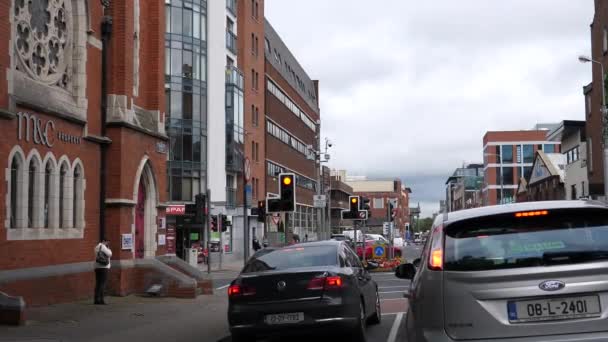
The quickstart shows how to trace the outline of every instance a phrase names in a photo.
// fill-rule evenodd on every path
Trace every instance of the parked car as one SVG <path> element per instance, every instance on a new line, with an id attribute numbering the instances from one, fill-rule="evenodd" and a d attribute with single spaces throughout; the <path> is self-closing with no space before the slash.
<path id="1" fill-rule="evenodd" d="M 465 210 L 437 216 L 429 240 L 422 253 L 422 258 L 397 268 L 395 276 L 412 280 L 408 293 L 409 309 L 406 319 L 407 342 L 444 342 L 460 340 L 557 341 L 567 342 L 582 341 L 606 341 L 608 334 L 608 306 L 606 302 L 608 282 L 605 276 L 608 272 L 608 207 L 601 203 L 581 201 L 554 201 L 521 203 Z"/>
<path id="2" fill-rule="evenodd" d="M 348 246 L 354 250 L 355 248 L 355 247 L 354 243 L 350 237 L 343 234 L 331 234 L 331 239 L 333 240 L 340 241 L 344 241 Z"/>
<path id="3" fill-rule="evenodd" d="M 378 293 L 378 286 L 353 252 L 344 242 L 330 240 L 298 244 L 274 250 L 249 260 L 237 278 L 233 280 L 228 288 L 228 321 L 233 341 L 255 341 L 257 337 L 276 335 L 281 336 L 313 332 L 342 331 L 349 335 L 349 340 L 365 341 L 365 331 L 367 323 L 379 324 L 381 319 L 380 299 Z"/>

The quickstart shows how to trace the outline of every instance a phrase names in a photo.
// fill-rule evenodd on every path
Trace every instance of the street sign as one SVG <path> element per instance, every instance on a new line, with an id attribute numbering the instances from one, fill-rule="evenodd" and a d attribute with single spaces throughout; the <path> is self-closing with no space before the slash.
<path id="1" fill-rule="evenodd" d="M 389 226 L 390 228 L 389 222 L 384 222 L 383 225 L 383 235 L 388 235 L 389 231 Z"/>
<path id="2" fill-rule="evenodd" d="M 373 250 L 373 257 L 376 258 L 382 258 L 385 256 L 386 250 L 384 246 L 382 245 L 374 245 Z"/>
<path id="3" fill-rule="evenodd" d="M 272 220 L 275 225 L 278 225 L 280 221 L 280 216 L 278 215 L 274 216 L 272 216 Z"/>
<path id="4" fill-rule="evenodd" d="M 245 178 L 246 182 L 249 182 L 251 179 L 251 164 L 250 159 L 246 157 L 245 159 L 244 166 L 244 170 Z"/>
<path id="5" fill-rule="evenodd" d="M 313 197 L 314 207 L 317 208 L 325 208 L 326 206 L 326 195 L 314 195 Z"/>
<path id="6" fill-rule="evenodd" d="M 251 184 L 247 184 L 245 187 L 246 199 L 246 204 L 247 206 L 251 206 L 252 202 L 252 186 Z"/>
<path id="7" fill-rule="evenodd" d="M 359 218 L 359 219 L 364 220 L 368 219 L 367 218 L 367 216 L 368 212 L 366 210 L 362 210 L 358 212 Z"/>

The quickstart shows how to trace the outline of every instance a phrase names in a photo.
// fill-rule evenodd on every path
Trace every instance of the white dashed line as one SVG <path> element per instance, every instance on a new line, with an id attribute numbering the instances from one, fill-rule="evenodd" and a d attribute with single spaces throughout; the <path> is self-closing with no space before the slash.
<path id="1" fill-rule="evenodd" d="M 377 287 L 380 289 L 398 288 L 404 288 L 408 287 L 408 285 L 405 285 L 401 286 L 383 286 Z"/>
<path id="2" fill-rule="evenodd" d="M 398 293 L 404 293 L 403 289 L 402 291 L 392 291 L 378 292 L 379 294 L 383 294 Z"/>
<path id="3" fill-rule="evenodd" d="M 216 290 L 221 290 L 226 288 L 230 286 L 230 284 L 227 284 L 227 285 L 216 288 Z"/>
<path id="4" fill-rule="evenodd" d="M 396 317 L 392 327 L 390 331 L 389 338 L 388 336 L 387 342 L 395 342 L 396 340 L 399 327 L 401 324 L 403 313 L 399 313 Z"/>

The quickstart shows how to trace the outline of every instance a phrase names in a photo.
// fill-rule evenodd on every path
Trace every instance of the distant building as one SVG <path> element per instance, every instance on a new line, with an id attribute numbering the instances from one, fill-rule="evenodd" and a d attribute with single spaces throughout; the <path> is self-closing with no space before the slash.
<path id="1" fill-rule="evenodd" d="M 347 181 L 346 184 L 352 187 L 354 194 L 369 198 L 370 202 L 371 216 L 367 222 L 368 229 L 377 233 L 382 233 L 383 222 L 388 222 L 391 214 L 394 216 L 394 221 L 395 229 L 402 234 L 407 224 L 409 224 L 409 198 L 412 190 L 403 186 L 401 180 L 397 179 L 395 180 L 367 180 Z M 389 205 L 389 201 L 394 203 L 394 212 L 390 214 Z"/>
<path id="2" fill-rule="evenodd" d="M 565 189 L 564 187 L 566 156 L 560 153 L 545 153 L 541 151 L 537 151 L 533 166 L 532 172 L 529 178 L 521 178 L 517 192 L 518 196 L 518 201 L 524 202 L 533 201 L 560 200 L 565 199 Z"/>
<path id="3" fill-rule="evenodd" d="M 541 151 L 548 153 L 561 153 L 560 142 L 547 140 L 547 129 L 542 130 L 518 131 L 491 131 L 486 133 L 483 138 L 484 172 L 484 186 L 482 190 L 483 196 L 482 205 L 493 205 L 514 202 L 520 177 L 528 177 L 531 173 L 536 151 Z"/>
<path id="4" fill-rule="evenodd" d="M 549 140 L 560 142 L 563 155 L 565 155 L 566 160 L 564 185 L 565 187 L 565 199 L 574 199 L 585 198 L 589 196 L 588 168 L 586 141 L 586 125 L 585 121 L 579 121 L 565 120 L 548 135 Z"/>
<path id="5" fill-rule="evenodd" d="M 349 210 L 349 196 L 353 196 L 353 191 L 352 187 L 341 181 L 338 176 L 334 176 L 331 178 L 330 197 L 330 205 L 331 211 L 330 220 L 330 225 L 333 233 L 338 233 L 347 228 L 352 227 L 352 222 L 342 221 L 341 216 L 342 210 Z"/>
<path id="6" fill-rule="evenodd" d="M 448 212 L 478 207 L 481 206 L 482 200 L 481 191 L 483 184 L 483 164 L 470 164 L 466 166 L 456 169 L 446 182 L 446 196 L 447 210 Z"/>

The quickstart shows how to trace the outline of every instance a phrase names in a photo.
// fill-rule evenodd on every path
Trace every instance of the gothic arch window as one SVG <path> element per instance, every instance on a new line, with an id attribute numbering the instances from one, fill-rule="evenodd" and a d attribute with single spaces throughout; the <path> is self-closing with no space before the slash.
<path id="1" fill-rule="evenodd" d="M 84 175 L 82 167 L 80 164 L 76 164 L 73 174 L 73 191 L 72 220 L 74 228 L 84 228 Z"/>
<path id="2" fill-rule="evenodd" d="M 60 167 L 59 180 L 59 208 L 58 212 L 59 216 L 59 225 L 61 228 L 65 228 L 68 226 L 67 223 L 66 208 L 67 210 L 67 201 L 66 197 L 67 193 L 66 189 L 68 184 L 69 171 L 69 167 L 66 162 L 63 162 Z"/>
<path id="3" fill-rule="evenodd" d="M 54 170 L 51 160 L 48 160 L 45 165 L 44 182 L 44 204 L 43 208 L 44 212 L 44 228 L 50 228 L 51 224 L 51 207 L 52 199 L 51 195 L 52 191 L 53 181 L 52 177 Z"/>
<path id="4" fill-rule="evenodd" d="M 40 216 L 40 208 L 38 204 L 38 200 L 40 189 L 40 181 L 39 177 L 40 171 L 40 162 L 35 154 L 33 155 L 28 165 L 27 198 L 27 227 L 31 228 L 35 228 L 38 224 L 38 220 Z"/>
<path id="5" fill-rule="evenodd" d="M 22 155 L 17 152 L 14 155 L 11 161 L 10 170 L 10 209 L 9 216 L 10 214 L 10 219 L 9 228 L 15 228 L 20 227 L 21 223 L 19 219 L 20 207 L 21 209 L 20 202 L 23 197 L 21 185 L 23 181 L 23 176 L 24 160 Z"/>
<path id="6" fill-rule="evenodd" d="M 11 17 L 12 29 L 11 80 L 14 85 L 10 93 L 20 101 L 35 105 L 41 105 L 51 111 L 59 112 L 86 119 L 87 102 L 86 97 L 86 75 L 88 18 L 87 1 L 79 0 L 12 0 L 12 10 Z M 40 95 L 53 92 L 53 96 L 40 97 Z"/>

